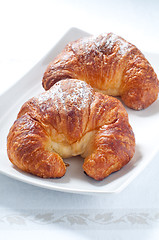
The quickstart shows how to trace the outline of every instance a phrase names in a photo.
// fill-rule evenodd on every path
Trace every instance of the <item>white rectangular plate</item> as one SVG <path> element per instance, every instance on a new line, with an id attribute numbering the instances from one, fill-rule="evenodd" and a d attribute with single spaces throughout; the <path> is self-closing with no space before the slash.
<path id="1" fill-rule="evenodd" d="M 68 42 L 84 36 L 88 36 L 89 34 L 73 27 L 64 36 L 36 66 L 32 68 L 30 72 L 28 73 L 21 79 L 10 89 L 0 97 L 0 111 L 1 115 L 0 124 L 1 127 L 0 132 L 0 172 L 18 180 L 34 185 L 45 188 L 66 192 L 89 194 L 114 193 L 122 190 L 142 171 L 153 158 L 159 149 L 158 141 L 159 143 L 159 99 L 147 109 L 140 111 L 136 111 L 126 108 L 129 115 L 129 119 L 134 131 L 136 139 L 136 151 L 132 160 L 118 172 L 112 174 L 102 181 L 96 181 L 85 175 L 82 169 L 83 159 L 79 157 L 73 157 L 64 161 L 70 164 L 64 177 L 60 179 L 43 179 L 21 171 L 11 164 L 7 156 L 7 150 L 6 146 L 8 133 L 11 126 L 15 120 L 20 108 L 25 101 L 43 91 L 42 84 L 42 78 L 48 64 L 65 46 Z M 156 54 L 144 53 L 156 71 L 159 59 L 159 55 Z"/>

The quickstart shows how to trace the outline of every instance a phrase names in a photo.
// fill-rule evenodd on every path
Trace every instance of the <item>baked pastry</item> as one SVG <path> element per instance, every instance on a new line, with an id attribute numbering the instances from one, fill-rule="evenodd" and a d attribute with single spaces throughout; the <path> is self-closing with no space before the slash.
<path id="1" fill-rule="evenodd" d="M 118 36 L 112 33 L 111 33 L 83 38 L 68 44 L 65 48 L 48 66 L 42 80 L 43 87 L 47 90 L 57 82 L 63 79 L 70 78 L 83 80 L 92 86 L 94 90 L 102 92 L 108 95 L 117 96 L 121 96 L 121 99 L 127 106 L 136 110 L 140 110 L 145 108 L 152 104 L 158 98 L 158 79 L 151 65 L 137 47 Z"/>
<path id="2" fill-rule="evenodd" d="M 67 158 L 73 156 L 80 155 L 85 158 L 83 168 L 87 175 L 97 180 L 102 180 L 111 173 L 118 170 L 128 163 L 133 156 L 135 149 L 135 141 L 134 134 L 128 120 L 128 116 L 126 111 L 120 101 L 112 97 L 95 92 L 92 87 L 83 81 L 72 79 L 67 79 L 57 83 L 49 90 L 27 101 L 22 107 L 14 123 L 9 132 L 7 140 L 7 146 L 8 156 L 11 162 L 19 168 L 25 171 L 44 178 L 53 178 L 62 177 L 67 170 L 62 158 Z"/>

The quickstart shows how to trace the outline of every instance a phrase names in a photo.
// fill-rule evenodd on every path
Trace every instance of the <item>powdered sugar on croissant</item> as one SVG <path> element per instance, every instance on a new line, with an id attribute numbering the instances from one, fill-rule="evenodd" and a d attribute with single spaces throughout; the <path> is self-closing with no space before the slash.
<path id="1" fill-rule="evenodd" d="M 158 79 L 151 65 L 137 47 L 118 36 L 112 33 L 98 35 L 85 38 L 69 43 L 61 53 L 51 62 L 47 68 L 43 78 L 43 87 L 47 90 L 58 81 L 67 78 L 76 78 L 84 81 L 91 85 L 96 90 L 112 96 L 121 96 L 122 101 L 129 107 L 138 110 L 144 109 L 153 103 L 158 98 Z"/>
<path id="2" fill-rule="evenodd" d="M 102 180 L 111 173 L 118 170 L 128 163 L 133 156 L 135 149 L 135 140 L 133 132 L 128 120 L 128 116 L 126 111 L 119 100 L 94 91 L 92 87 L 83 81 L 71 79 L 67 79 L 57 83 L 49 90 L 31 99 L 24 104 L 21 109 L 16 120 L 10 130 L 8 135 L 7 146 L 8 156 L 11 162 L 22 170 L 44 178 L 51 178 L 62 177 L 67 170 L 62 158 L 80 155 L 85 158 L 83 166 L 84 171 L 91 177 L 97 180 Z"/>

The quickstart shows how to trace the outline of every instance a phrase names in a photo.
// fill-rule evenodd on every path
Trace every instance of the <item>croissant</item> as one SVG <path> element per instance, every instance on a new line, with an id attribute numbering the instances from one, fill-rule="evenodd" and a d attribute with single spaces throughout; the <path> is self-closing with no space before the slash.
<path id="1" fill-rule="evenodd" d="M 120 101 L 112 97 L 94 91 L 92 87 L 83 81 L 72 79 L 66 79 L 57 83 L 49 90 L 37 96 L 32 98 L 23 104 L 15 122 L 9 132 L 7 140 L 7 150 L 10 161 L 15 165 L 22 170 L 44 178 L 55 178 L 62 177 L 66 171 L 66 166 L 62 158 L 67 158 L 73 156 L 80 155 L 85 158 L 83 168 L 86 174 L 97 180 L 102 180 L 113 172 L 118 170 L 130 161 L 134 154 L 135 148 L 135 139 L 133 131 L 129 123 L 127 113 Z"/>
<path id="2" fill-rule="evenodd" d="M 158 95 L 159 86 L 157 77 L 151 65 L 137 47 L 118 36 L 112 33 L 98 35 L 97 37 L 93 36 L 77 40 L 68 44 L 60 54 L 50 63 L 45 72 L 42 81 L 43 87 L 47 90 L 57 82 L 63 79 L 70 78 L 83 80 L 92 86 L 95 91 L 99 91 L 111 96 L 120 96 L 124 104 L 133 109 L 138 110 L 144 109 L 153 103 L 157 99 Z"/>

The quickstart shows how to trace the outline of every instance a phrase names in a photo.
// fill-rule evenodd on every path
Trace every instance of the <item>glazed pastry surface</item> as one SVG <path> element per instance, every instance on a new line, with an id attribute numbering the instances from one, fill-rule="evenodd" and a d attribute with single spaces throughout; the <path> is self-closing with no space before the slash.
<path id="1" fill-rule="evenodd" d="M 63 79 L 70 78 L 83 80 L 92 86 L 94 90 L 102 92 L 108 95 L 116 96 L 120 96 L 124 104 L 131 108 L 138 110 L 146 108 L 150 105 L 157 99 L 159 87 L 157 76 L 150 64 L 138 48 L 133 45 L 122 38 L 112 33 L 103 34 L 80 39 L 76 41 L 69 43 L 65 48 L 48 66 L 42 80 L 43 87 L 47 90 L 57 82 Z"/>
<path id="2" fill-rule="evenodd" d="M 83 168 L 87 175 L 97 180 L 102 180 L 113 172 L 118 170 L 130 161 L 134 154 L 135 150 L 135 139 L 133 131 L 129 123 L 127 113 L 120 101 L 112 97 L 94 91 L 92 87 L 83 81 L 72 79 L 66 79 L 57 83 L 49 90 L 40 94 L 24 103 L 14 123 L 9 132 L 7 140 L 7 145 L 8 157 L 12 163 L 22 170 L 44 178 L 55 178 L 62 177 L 66 171 L 66 167 L 62 158 L 80 155 L 84 158 Z"/>

